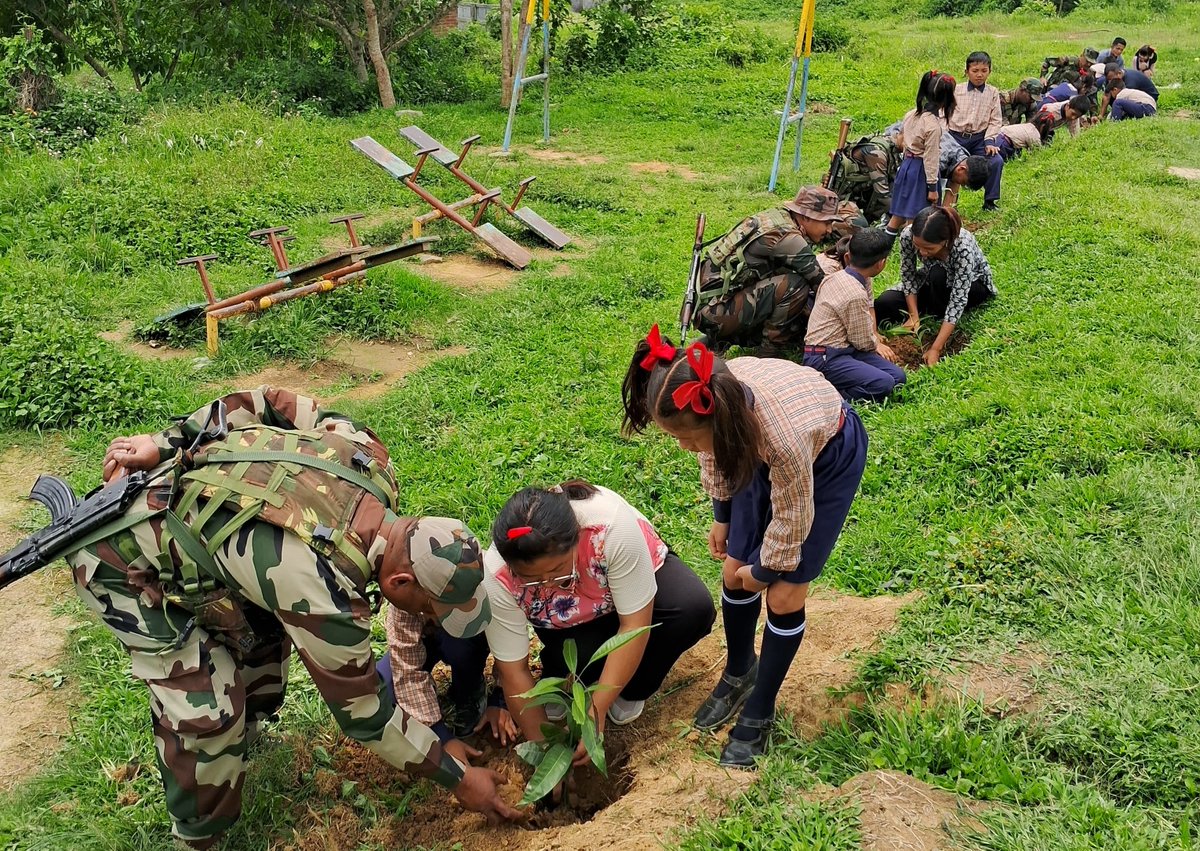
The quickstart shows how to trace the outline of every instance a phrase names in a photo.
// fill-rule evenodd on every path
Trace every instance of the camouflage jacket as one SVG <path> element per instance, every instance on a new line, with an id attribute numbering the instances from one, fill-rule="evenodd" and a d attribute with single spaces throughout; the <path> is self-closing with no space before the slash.
<path id="1" fill-rule="evenodd" d="M 128 529 L 84 548 L 68 559 L 80 586 L 104 585 L 102 617 L 130 652 L 135 675 L 171 676 L 167 663 L 172 637 L 183 635 L 196 624 L 195 597 L 166 576 L 193 557 L 186 536 L 164 519 L 176 515 L 210 553 L 211 564 L 203 571 L 204 591 L 234 634 L 244 623 L 239 608 L 246 608 L 254 622 L 273 621 L 288 635 L 343 732 L 398 768 L 424 774 L 451 788 L 462 778 L 464 767 L 443 750 L 434 732 L 400 708 L 393 708 L 385 685 L 377 674 L 371 643 L 371 620 L 377 601 L 367 589 L 377 576 L 386 542 L 379 533 L 386 506 L 369 493 L 359 493 L 352 507 L 344 506 L 345 494 L 329 494 L 329 505 L 307 518 L 288 518 L 266 514 L 236 523 L 244 497 L 221 490 L 219 476 L 197 476 L 199 493 L 186 503 L 190 472 L 175 480 L 174 458 L 208 425 L 209 406 L 154 437 L 165 462 L 154 472 L 166 474 L 137 497 L 128 512 L 154 515 Z M 235 442 L 265 439 L 267 448 L 281 448 L 290 436 L 309 443 L 307 452 L 322 453 L 321 436 L 329 436 L 329 444 L 362 448 L 372 460 L 389 501 L 395 501 L 395 484 L 387 451 L 373 433 L 336 414 L 323 412 L 313 400 L 283 390 L 266 387 L 225 396 L 231 437 L 196 453 L 217 452 Z M 312 541 L 311 534 L 330 510 L 343 514 L 335 536 L 353 544 L 367 570 L 323 539 Z M 297 467 L 293 481 L 301 489 L 311 468 Z M 212 464 L 195 467 L 202 473 L 216 473 Z M 285 501 L 277 509 L 286 512 L 297 504 Z M 256 464 L 264 472 L 282 465 Z M 307 495 L 299 502 L 315 505 Z"/>
<path id="2" fill-rule="evenodd" d="M 700 297 L 706 302 L 730 291 L 740 289 L 753 282 L 784 273 L 795 274 L 815 290 L 824 276 L 811 246 L 787 210 L 776 208 L 748 217 L 712 244 L 707 250 L 705 263 L 701 273 Z"/>

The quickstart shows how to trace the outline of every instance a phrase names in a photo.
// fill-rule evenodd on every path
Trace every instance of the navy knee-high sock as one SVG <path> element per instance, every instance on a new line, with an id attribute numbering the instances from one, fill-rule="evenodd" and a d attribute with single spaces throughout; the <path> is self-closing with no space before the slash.
<path id="1" fill-rule="evenodd" d="M 755 658 L 754 638 L 759 616 L 762 608 L 762 592 L 751 592 L 740 589 L 734 590 L 722 585 L 721 605 L 728 655 L 725 671 L 732 676 L 742 676 L 752 667 Z M 720 697 L 730 690 L 724 682 L 719 682 L 715 693 Z"/>
<path id="2" fill-rule="evenodd" d="M 806 615 L 804 607 L 795 613 L 779 614 L 768 609 L 757 681 L 742 711 L 742 717 L 753 719 L 764 719 L 773 715 L 778 692 L 803 639 L 806 623 Z M 751 740 L 758 736 L 760 731 L 747 729 L 737 724 L 731 734 L 735 739 Z"/>

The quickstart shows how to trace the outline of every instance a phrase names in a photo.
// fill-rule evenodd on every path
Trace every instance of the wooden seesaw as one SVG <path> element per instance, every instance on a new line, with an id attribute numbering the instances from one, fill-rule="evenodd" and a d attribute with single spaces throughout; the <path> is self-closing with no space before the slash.
<path id="1" fill-rule="evenodd" d="M 206 303 L 180 309 L 157 319 L 156 323 L 187 321 L 202 314 L 205 318 L 207 353 L 214 357 L 219 351 L 219 322 L 236 316 L 260 312 L 282 303 L 312 295 L 326 293 L 352 282 L 364 280 L 365 270 L 424 252 L 436 238 L 424 238 L 382 247 L 375 247 L 361 243 L 352 222 L 363 217 L 360 213 L 333 219 L 330 223 L 341 223 L 346 227 L 351 244 L 303 264 L 291 267 L 285 244 L 293 238 L 284 236 L 288 228 L 274 227 L 253 231 L 248 235 L 270 249 L 278 271 L 274 280 L 229 297 L 218 299 L 207 274 L 206 263 L 217 259 L 217 255 L 211 254 L 180 259 L 176 264 L 196 266 L 206 297 Z"/>
<path id="2" fill-rule="evenodd" d="M 426 222 L 440 217 L 450 220 L 481 242 L 500 258 L 515 268 L 523 269 L 531 262 L 532 256 L 529 251 L 515 242 L 492 224 L 482 222 L 483 216 L 490 204 L 499 202 L 500 190 L 476 191 L 471 196 L 452 203 L 444 202 L 418 183 L 418 178 L 428 157 L 436 153 L 441 146 L 431 146 L 415 151 L 416 163 L 411 166 L 370 136 L 364 136 L 350 141 L 351 146 L 403 184 L 434 209 L 420 219 Z M 457 211 L 465 207 L 475 207 L 474 219 L 469 220 Z M 419 232 L 420 224 L 413 229 Z"/>
<path id="3" fill-rule="evenodd" d="M 487 188 L 464 171 L 463 164 L 471 148 L 481 137 L 477 134 L 462 141 L 460 153 L 455 154 L 415 124 L 399 130 L 401 136 L 421 150 L 432 150 L 431 157 L 476 193 L 487 193 Z M 545 243 L 558 250 L 571 243 L 571 238 L 528 207 L 519 206 L 523 196 L 536 177 L 531 175 L 520 182 L 515 196 L 511 204 L 505 202 L 502 196 L 497 196 L 494 203 Z M 414 238 L 421 235 L 414 228 Z"/>

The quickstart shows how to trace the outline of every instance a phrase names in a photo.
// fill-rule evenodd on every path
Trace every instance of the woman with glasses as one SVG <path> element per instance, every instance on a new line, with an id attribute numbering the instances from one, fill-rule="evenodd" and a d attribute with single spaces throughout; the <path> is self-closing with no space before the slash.
<path id="1" fill-rule="evenodd" d="M 607 721 L 621 726 L 641 716 L 646 700 L 659 689 L 670 669 L 685 651 L 710 632 L 715 619 L 714 603 L 704 583 L 670 550 L 646 518 L 617 493 L 579 480 L 548 489 L 525 488 L 510 498 L 492 525 L 493 544 L 484 557 L 487 589 L 493 616 L 486 633 L 507 703 L 527 740 L 541 740 L 541 724 L 548 720 L 543 706 L 529 706 L 518 696 L 536 684 L 529 663 L 529 624 L 544 645 L 540 658 L 544 676 L 566 676 L 563 647 L 567 638 L 576 641 L 579 661 L 584 664 L 603 642 L 618 634 L 654 624 L 649 632 L 625 645 L 585 672 L 582 680 L 612 686 L 596 692 L 594 700 L 601 732 Z M 576 761 L 588 760 L 582 745 Z"/>

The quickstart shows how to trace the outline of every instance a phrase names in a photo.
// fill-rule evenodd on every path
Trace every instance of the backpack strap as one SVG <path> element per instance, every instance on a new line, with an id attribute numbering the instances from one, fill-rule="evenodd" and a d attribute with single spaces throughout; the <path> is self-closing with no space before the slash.
<path id="1" fill-rule="evenodd" d="M 368 477 L 340 463 L 311 455 L 278 451 L 261 451 L 252 450 L 248 451 L 210 453 L 196 460 L 196 464 L 214 464 L 234 462 L 266 462 L 310 467 L 330 474 L 349 482 L 371 494 L 383 505 L 390 508 L 394 506 L 394 499 L 379 483 L 380 476 Z M 187 477 L 200 481 L 194 470 Z M 225 484 L 227 477 L 221 477 L 221 481 L 215 484 Z M 252 488 L 257 492 L 262 489 Z"/>

